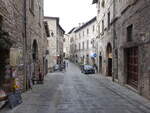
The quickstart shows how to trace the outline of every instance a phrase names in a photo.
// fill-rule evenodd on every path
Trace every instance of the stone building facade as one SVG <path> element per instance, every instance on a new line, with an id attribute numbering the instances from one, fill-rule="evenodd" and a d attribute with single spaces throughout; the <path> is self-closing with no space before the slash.
<path id="1" fill-rule="evenodd" d="M 93 3 L 97 3 L 97 21 L 102 23 L 103 24 L 104 23 L 104 27 L 99 27 L 99 32 L 98 31 L 99 41 L 99 45 L 104 46 L 103 50 L 106 54 L 101 56 L 104 60 L 107 57 L 112 57 L 112 76 L 113 80 L 115 80 L 120 84 L 126 86 L 131 89 L 148 98 L 150 98 L 150 66 L 149 62 L 150 50 L 150 29 L 149 25 L 150 21 L 149 19 L 150 15 L 149 11 L 150 9 L 150 2 L 147 0 L 148 1 L 138 0 L 93 0 Z M 106 67 L 106 69 L 102 69 L 102 71 L 107 72 L 107 69 L 109 69 L 109 65 L 105 66 L 108 62 L 109 61 L 102 60 L 102 67 Z M 107 49 L 107 45 L 109 41 L 110 45 L 111 45 L 111 49 Z M 106 24 L 107 28 L 105 30 L 105 23 L 104 21 L 106 21 L 107 25 Z M 102 15 L 104 15 L 105 20 L 101 19 L 99 19 L 103 17 Z M 99 33 L 104 30 L 103 34 Z M 103 12 L 103 10 L 106 10 L 106 13 Z M 110 53 L 112 54 L 108 54 L 107 51 Z M 103 75 L 107 75 L 107 73 L 105 74 Z M 107 38 L 110 37 L 109 39 Z"/>
<path id="2" fill-rule="evenodd" d="M 24 6 L 26 10 L 25 11 L 25 21 L 26 19 L 25 28 L 25 34 L 26 52 L 25 59 L 27 59 L 25 63 L 26 65 L 26 78 L 25 78 L 28 84 L 26 84 L 27 88 L 29 85 L 30 80 L 34 74 L 38 77 L 39 72 L 44 73 L 44 62 L 46 57 L 47 41 L 47 37 L 44 37 L 44 13 L 43 9 L 44 3 L 43 5 L 43 0 L 25 0 L 25 6 Z"/>
<path id="3" fill-rule="evenodd" d="M 65 59 L 69 59 L 70 57 L 70 38 L 68 34 L 65 34 L 64 37 L 64 42 L 63 47 L 64 57 Z"/>
<path id="4" fill-rule="evenodd" d="M 85 23 L 81 24 L 77 27 L 73 28 L 68 34 L 70 38 L 70 58 L 73 62 L 81 64 L 98 65 L 97 62 L 97 41 L 96 43 L 97 39 L 97 24 L 96 17 L 93 17 L 93 18 Z"/>
<path id="5" fill-rule="evenodd" d="M 5 81 L 6 77 L 8 79 L 10 74 L 7 74 L 11 71 L 6 69 L 11 69 L 12 73 L 15 72 L 9 77 L 16 76 L 18 80 L 20 83 L 21 89 L 25 90 L 32 86 L 31 85 L 30 83 L 33 75 L 34 74 L 38 75 L 39 70 L 42 74 L 43 72 L 43 67 L 44 63 L 45 51 L 47 40 L 44 36 L 43 11 L 43 0 L 2 0 L 0 4 L 0 14 L 1 22 L 0 20 L 1 30 L 1 35 L 0 40 L 1 38 L 1 43 L 5 43 L 5 46 L 0 47 L 1 51 L 3 51 L 5 55 L 0 57 L 5 62 L 1 62 L 0 65 L 6 67 L 1 73 L 2 73 L 3 77 L 0 77 L 1 81 Z"/>
<path id="6" fill-rule="evenodd" d="M 70 61 L 75 62 L 76 62 L 76 58 L 74 53 L 76 52 L 75 48 L 76 38 L 75 40 L 76 35 L 75 34 L 75 30 L 78 28 L 76 27 L 72 28 L 68 33 L 68 35 L 70 39 L 70 53 L 69 51 L 70 57 Z"/>
<path id="7" fill-rule="evenodd" d="M 23 88 L 24 80 L 23 78 L 24 72 L 22 65 L 24 63 L 23 60 L 23 54 L 24 44 L 23 39 L 24 39 L 23 35 L 24 31 L 24 16 L 23 7 L 24 1 L 22 0 L 15 0 L 17 1 L 9 0 L 2 0 L 0 4 L 0 52 L 1 50 L 0 59 L 0 69 L 1 67 L 0 74 L 0 87 L 3 87 L 3 84 L 5 84 L 7 80 L 7 84 L 8 83 L 7 79 L 8 79 L 12 76 L 10 72 L 10 66 L 12 71 L 16 72 L 16 74 L 15 74 L 19 80 L 21 84 L 21 88 Z M 15 58 L 18 57 L 18 59 Z"/>
<path id="8" fill-rule="evenodd" d="M 96 17 L 95 17 L 93 18 L 84 24 L 79 27 L 75 30 L 75 57 L 76 62 L 84 64 L 88 64 L 92 65 L 96 64 L 96 56 L 93 55 L 96 55 L 96 44 L 95 46 L 96 40 Z"/>
<path id="9" fill-rule="evenodd" d="M 57 17 L 46 17 L 45 16 L 44 21 L 48 23 L 48 25 L 50 36 L 48 38 L 48 47 L 49 55 L 47 56 L 48 62 L 48 68 L 51 70 L 54 65 L 57 64 L 61 64 L 63 60 L 63 40 L 65 31 L 63 29 L 60 25 L 59 22 L 59 18 Z"/>
<path id="10" fill-rule="evenodd" d="M 111 77 L 114 79 L 117 79 L 116 71 L 114 71 L 115 69 L 115 57 L 113 57 L 113 48 L 115 44 L 114 44 L 115 42 L 113 36 L 114 38 L 114 33 L 113 35 L 114 29 L 113 23 L 114 21 L 114 9 L 113 0 L 95 0 L 92 2 L 97 2 L 97 27 L 98 25 L 97 38 L 98 43 L 97 46 L 97 53 L 98 71 L 103 75 Z"/>

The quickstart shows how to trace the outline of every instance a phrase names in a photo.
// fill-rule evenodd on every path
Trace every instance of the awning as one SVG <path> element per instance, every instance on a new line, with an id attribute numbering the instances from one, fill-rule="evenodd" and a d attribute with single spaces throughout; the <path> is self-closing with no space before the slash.
<path id="1" fill-rule="evenodd" d="M 98 55 L 95 53 L 94 53 L 90 54 L 91 59 L 92 58 L 94 58 Z"/>

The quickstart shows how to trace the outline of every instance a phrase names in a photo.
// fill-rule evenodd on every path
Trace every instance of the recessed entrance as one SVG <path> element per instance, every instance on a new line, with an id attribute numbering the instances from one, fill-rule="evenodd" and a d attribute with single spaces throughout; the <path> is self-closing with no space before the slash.
<path id="1" fill-rule="evenodd" d="M 36 75 L 38 75 L 39 66 L 38 61 L 38 45 L 36 40 L 33 41 L 32 49 L 32 53 L 33 65 L 34 65 L 33 70 L 34 68 L 33 73 Z"/>
<path id="2" fill-rule="evenodd" d="M 127 84 L 131 85 L 132 87 L 137 88 L 138 86 L 138 47 L 134 47 L 127 49 Z"/>
<path id="3" fill-rule="evenodd" d="M 102 73 L 102 56 L 99 56 L 99 72 Z"/>
<path id="4" fill-rule="evenodd" d="M 112 76 L 112 47 L 110 43 L 108 43 L 106 53 L 107 51 L 107 76 Z"/>
<path id="5" fill-rule="evenodd" d="M 34 62 L 36 62 L 38 58 L 38 48 L 37 41 L 35 39 L 33 42 L 32 53 L 32 57 Z"/>

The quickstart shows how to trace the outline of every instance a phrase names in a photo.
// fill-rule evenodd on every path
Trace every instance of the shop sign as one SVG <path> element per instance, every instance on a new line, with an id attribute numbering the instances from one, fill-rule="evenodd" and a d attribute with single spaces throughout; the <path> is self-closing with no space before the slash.
<path id="1" fill-rule="evenodd" d="M 10 65 L 12 66 L 16 66 L 22 63 L 22 58 L 23 54 L 22 49 L 16 48 L 11 48 L 10 51 Z"/>

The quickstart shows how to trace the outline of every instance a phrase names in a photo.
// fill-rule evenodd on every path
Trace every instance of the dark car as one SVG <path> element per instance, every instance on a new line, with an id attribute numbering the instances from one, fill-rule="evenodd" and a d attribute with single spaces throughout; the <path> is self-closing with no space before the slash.
<path id="1" fill-rule="evenodd" d="M 87 74 L 95 74 L 95 70 L 93 66 L 89 65 L 82 65 L 81 70 L 82 73 Z"/>

